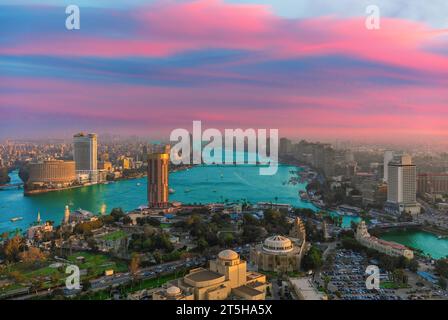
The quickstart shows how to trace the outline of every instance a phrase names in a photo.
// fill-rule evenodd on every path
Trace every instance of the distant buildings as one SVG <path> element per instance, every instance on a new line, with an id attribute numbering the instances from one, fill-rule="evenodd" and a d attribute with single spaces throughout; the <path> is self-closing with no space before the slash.
<path id="1" fill-rule="evenodd" d="M 216 260 L 210 260 L 210 269 L 198 268 L 189 271 L 191 272 L 182 278 L 171 281 L 165 287 L 158 290 L 153 293 L 153 300 L 222 300 L 230 298 L 234 298 L 248 300 L 264 300 L 266 292 L 266 276 L 255 272 L 247 271 L 247 266 L 245 261 L 240 259 L 239 255 L 235 252 L 231 250 L 223 250 L 219 254 Z"/>
<path id="2" fill-rule="evenodd" d="M 165 149 L 163 152 L 160 152 L 148 154 L 147 162 L 148 162 L 147 176 L 148 182 L 147 190 L 148 194 L 148 203 L 149 207 L 154 208 L 163 208 L 168 206 L 168 196 L 169 192 L 168 183 L 169 161 L 169 152 L 168 154 Z"/>
<path id="3" fill-rule="evenodd" d="M 358 224 L 355 236 L 356 240 L 365 247 L 370 248 L 385 254 L 392 256 L 403 256 L 408 259 L 413 259 L 414 255 L 412 250 L 400 244 L 393 242 L 386 241 L 372 236 L 369 233 L 366 225 L 364 221 L 362 221 Z"/>
<path id="4" fill-rule="evenodd" d="M 49 233 L 53 231 L 53 225 L 49 222 L 45 222 L 44 224 L 40 224 L 29 227 L 27 231 L 27 238 L 30 240 L 41 239 L 45 233 Z"/>
<path id="5" fill-rule="evenodd" d="M 293 147 L 292 141 L 286 138 L 280 138 L 279 149 L 279 154 L 282 155 L 290 155 L 294 152 Z"/>
<path id="6" fill-rule="evenodd" d="M 387 150 L 389 151 L 385 151 L 384 156 L 383 175 L 383 181 L 387 183 L 388 181 L 388 167 L 389 163 L 393 160 L 395 154 L 394 151 Z"/>
<path id="7" fill-rule="evenodd" d="M 402 155 L 398 156 L 395 156 L 393 160 L 388 163 L 388 185 L 387 202 L 384 209 L 388 212 L 398 214 L 404 212 L 412 214 L 417 214 L 421 211 L 416 201 L 417 185 L 416 167 L 412 162 L 411 156 L 407 155 Z"/>
<path id="8" fill-rule="evenodd" d="M 418 174 L 417 181 L 417 192 L 422 195 L 429 194 L 448 194 L 448 173 L 422 173 Z"/>
<path id="9" fill-rule="evenodd" d="M 109 161 L 100 161 L 98 164 L 98 170 L 103 170 L 107 172 L 113 172 L 113 168 L 114 170 L 112 163 Z"/>
<path id="10" fill-rule="evenodd" d="M 279 146 L 279 157 L 291 157 L 300 162 L 309 164 L 315 168 L 321 170 L 327 177 L 335 175 L 336 153 L 333 147 L 329 144 L 308 142 L 303 140 L 298 143 L 294 144 L 287 138 L 281 138 Z"/>
<path id="11" fill-rule="evenodd" d="M 361 183 L 359 188 L 361 192 L 362 196 L 362 204 L 367 206 L 382 207 L 387 200 L 387 185 L 376 180 L 372 179 L 367 179 Z"/>

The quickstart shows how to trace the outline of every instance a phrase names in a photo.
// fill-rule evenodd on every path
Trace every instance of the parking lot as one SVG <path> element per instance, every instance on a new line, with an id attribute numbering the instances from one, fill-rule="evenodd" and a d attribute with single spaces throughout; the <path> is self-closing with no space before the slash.
<path id="1" fill-rule="evenodd" d="M 381 288 L 378 290 L 366 288 L 366 280 L 368 275 L 365 273 L 366 268 L 369 264 L 366 258 L 359 253 L 349 250 L 337 250 L 335 253 L 333 265 L 330 271 L 321 272 L 320 281 L 322 284 L 327 276 L 330 280 L 328 284 L 328 291 L 335 299 L 350 300 L 400 300 L 401 298 L 395 294 L 395 290 L 391 289 L 385 289 Z M 384 281 L 388 280 L 387 275 L 381 272 L 380 281 Z"/>

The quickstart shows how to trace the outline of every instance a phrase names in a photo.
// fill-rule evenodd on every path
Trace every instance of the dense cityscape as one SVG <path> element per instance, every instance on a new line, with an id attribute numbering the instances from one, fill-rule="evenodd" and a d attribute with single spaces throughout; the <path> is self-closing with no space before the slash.
<path id="1" fill-rule="evenodd" d="M 325 143 L 279 139 L 280 180 L 268 177 L 268 184 L 244 185 L 246 192 L 220 196 L 228 182 L 237 188 L 238 181 L 252 167 L 243 165 L 174 165 L 170 160 L 172 147 L 169 143 L 149 142 L 138 138 L 122 139 L 83 133 L 76 133 L 70 141 L 5 141 L 0 148 L 1 163 L 0 214 L 17 207 L 12 217 L 3 215 L 0 221 L 0 298 L 5 299 L 85 299 L 178 300 L 388 300 L 447 299 L 448 257 L 448 154 L 416 150 L 390 150 L 376 145 L 359 147 L 350 143 Z M 127 201 L 126 185 L 115 191 L 113 207 L 106 201 L 80 207 L 79 193 L 96 200 L 93 188 L 99 188 L 100 193 L 128 182 L 146 200 L 131 208 L 116 205 Z M 80 286 L 72 289 L 66 285 L 66 267 L 76 265 L 80 272 Z M 366 268 L 373 265 L 379 267 L 379 288 L 368 288 Z M 264 200 L 251 196 L 251 188 L 272 189 Z M 68 201 L 58 206 L 53 215 L 41 198 L 46 196 L 48 202 Z M 20 211 L 22 201 L 31 201 L 34 211 Z M 194 183 L 214 186 L 206 191 L 195 190 Z M 282 192 L 291 192 L 293 198 L 283 198 Z M 189 175 L 199 176 L 199 182 L 192 182 Z M 216 170 L 216 175 L 204 174 L 207 169 Z M 176 179 L 181 180 L 186 187 L 182 188 Z M 230 182 L 223 180 L 230 174 Z"/>
<path id="2" fill-rule="evenodd" d="M 373 316 L 400 319 L 415 311 L 436 312 L 448 299 L 448 0 L 387 0 L 0 0 L 0 305 L 11 305 L 12 312 L 30 311 L 36 316 L 117 317 L 236 318 L 357 317 Z"/>

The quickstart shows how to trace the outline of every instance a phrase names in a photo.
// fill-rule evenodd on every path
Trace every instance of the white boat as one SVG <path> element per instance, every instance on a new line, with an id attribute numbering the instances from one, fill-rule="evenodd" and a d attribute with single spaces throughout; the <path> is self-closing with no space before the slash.
<path id="1" fill-rule="evenodd" d="M 169 192 L 170 194 L 174 194 L 175 192 L 175 190 L 171 188 L 170 187 Z"/>
<path id="2" fill-rule="evenodd" d="M 11 222 L 15 222 L 18 221 L 23 220 L 23 217 L 15 217 L 10 219 Z"/>

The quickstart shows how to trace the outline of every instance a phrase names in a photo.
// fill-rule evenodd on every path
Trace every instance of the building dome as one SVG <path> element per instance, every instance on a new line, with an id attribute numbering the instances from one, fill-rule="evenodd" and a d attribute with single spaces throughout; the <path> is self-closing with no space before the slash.
<path id="1" fill-rule="evenodd" d="M 293 245 L 290 239 L 287 238 L 282 236 L 276 235 L 265 239 L 263 246 L 263 249 L 268 252 L 277 253 L 284 253 L 289 252 L 293 250 Z"/>
<path id="2" fill-rule="evenodd" d="M 239 255 L 235 251 L 227 249 L 220 252 L 218 256 L 220 260 L 235 260 L 239 259 Z"/>
<path id="3" fill-rule="evenodd" d="M 168 296 L 176 296 L 180 294 L 181 292 L 180 288 L 179 288 L 175 286 L 170 286 L 172 287 L 167 288 L 166 293 Z"/>

